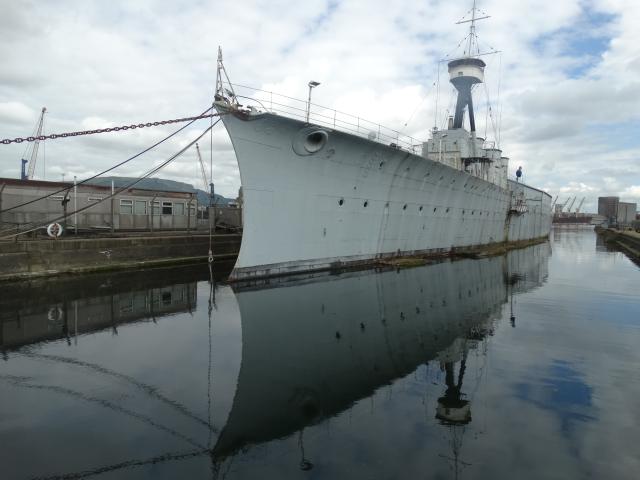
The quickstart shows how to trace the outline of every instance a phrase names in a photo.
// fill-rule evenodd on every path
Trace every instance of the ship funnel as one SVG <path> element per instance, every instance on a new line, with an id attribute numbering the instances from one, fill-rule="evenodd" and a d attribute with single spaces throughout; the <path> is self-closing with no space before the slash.
<path id="1" fill-rule="evenodd" d="M 458 92 L 455 116 L 453 124 L 454 129 L 462 128 L 464 108 L 468 106 L 470 126 L 470 131 L 475 132 L 475 122 L 471 90 L 473 85 L 484 82 L 484 68 L 486 65 L 483 60 L 476 58 L 469 57 L 455 60 L 448 63 L 448 69 L 451 83 L 454 85 Z"/>

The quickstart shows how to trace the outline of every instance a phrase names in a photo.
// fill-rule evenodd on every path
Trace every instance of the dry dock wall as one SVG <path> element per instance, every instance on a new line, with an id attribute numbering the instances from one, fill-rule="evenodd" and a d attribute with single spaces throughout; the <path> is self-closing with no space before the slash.
<path id="1" fill-rule="evenodd" d="M 209 235 L 185 235 L 180 236 L 74 239 L 44 240 L 0 243 L 0 281 L 68 273 L 80 273 L 185 263 L 193 263 L 207 260 L 209 248 Z M 241 241 L 241 235 L 230 234 L 228 235 L 214 235 L 212 239 L 214 258 L 233 258 L 237 256 Z"/>
<path id="2" fill-rule="evenodd" d="M 631 257 L 636 260 L 640 260 L 640 233 L 632 231 L 625 231 L 613 229 L 608 229 L 596 228 L 596 232 L 603 236 L 606 242 L 612 243 L 622 249 Z"/>

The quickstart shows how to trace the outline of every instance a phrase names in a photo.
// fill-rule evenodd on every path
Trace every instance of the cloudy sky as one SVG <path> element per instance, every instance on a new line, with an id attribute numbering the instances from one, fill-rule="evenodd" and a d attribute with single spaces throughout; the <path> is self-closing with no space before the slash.
<path id="1" fill-rule="evenodd" d="M 215 81 L 215 63 L 218 44 L 222 46 L 231 81 L 305 99 L 308 80 L 322 82 L 314 92 L 314 103 L 346 111 L 424 139 L 436 121 L 441 126 L 453 101 L 452 89 L 441 71 L 438 112 L 435 108 L 439 59 L 454 53 L 468 26 L 455 24 L 471 9 L 470 0 L 368 0 L 310 0 L 302 3 L 285 0 L 60 1 L 40 2 L 1 0 L 0 23 L 0 139 L 31 135 L 42 107 L 47 106 L 46 134 L 175 118 L 198 114 L 210 105 Z M 640 139 L 640 46 L 637 29 L 640 24 L 640 2 L 633 0 L 480 0 L 479 7 L 492 17 L 477 24 L 481 49 L 502 51 L 487 58 L 487 89 L 500 130 L 501 147 L 510 160 L 511 175 L 522 164 L 527 183 L 544 188 L 553 195 L 587 197 L 586 208 L 593 211 L 598 195 L 615 195 L 640 203 Z M 39 156 L 35 178 L 86 177 L 127 158 L 170 133 L 175 127 L 160 128 L 47 141 Z M 213 136 L 214 180 L 218 193 L 235 198 L 240 182 L 233 151 L 222 125 L 217 126 Z M 114 173 L 122 175 L 138 175 L 186 145 L 207 126 L 202 120 L 168 143 Z M 158 175 L 202 186 L 194 148 Z M 25 145 L 0 145 L 0 176 L 18 177 Z M 484 87 L 476 92 L 478 132 L 491 138 L 495 135 L 486 114 Z M 208 138 L 201 146 L 207 164 L 211 155 Z"/>

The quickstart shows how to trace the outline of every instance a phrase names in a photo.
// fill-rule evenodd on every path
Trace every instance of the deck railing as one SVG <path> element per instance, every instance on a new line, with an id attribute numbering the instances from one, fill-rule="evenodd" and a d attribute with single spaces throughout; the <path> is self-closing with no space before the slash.
<path id="1" fill-rule="evenodd" d="M 316 104 L 284 95 L 243 85 L 233 84 L 237 99 L 244 106 L 253 106 L 263 111 L 304 121 L 307 119 L 307 108 L 309 108 L 309 123 L 330 128 L 372 140 L 417 154 L 421 152 L 423 141 L 404 134 L 398 131 L 360 117 Z"/>

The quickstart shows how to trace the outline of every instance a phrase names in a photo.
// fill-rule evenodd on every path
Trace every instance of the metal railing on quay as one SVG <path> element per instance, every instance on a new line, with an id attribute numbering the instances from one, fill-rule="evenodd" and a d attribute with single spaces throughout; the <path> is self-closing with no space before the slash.
<path id="1" fill-rule="evenodd" d="M 305 101 L 277 93 L 243 85 L 233 84 L 233 88 L 236 92 L 236 98 L 257 103 L 253 106 L 270 113 L 305 121 L 309 118 L 309 123 L 327 127 L 346 133 L 355 135 L 387 145 L 419 154 L 423 141 L 382 125 L 345 112 Z"/>

